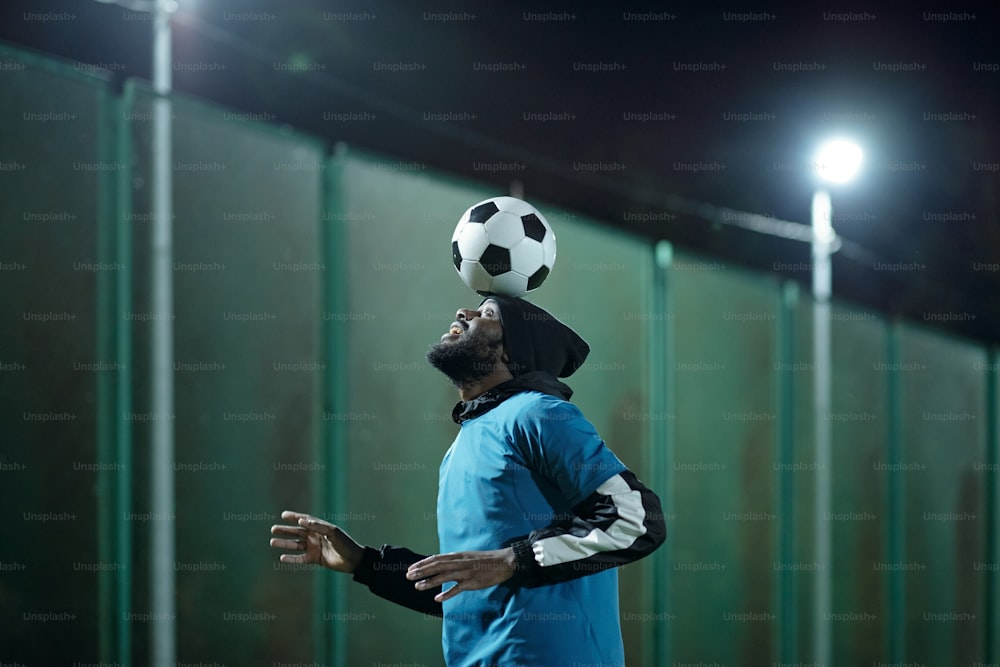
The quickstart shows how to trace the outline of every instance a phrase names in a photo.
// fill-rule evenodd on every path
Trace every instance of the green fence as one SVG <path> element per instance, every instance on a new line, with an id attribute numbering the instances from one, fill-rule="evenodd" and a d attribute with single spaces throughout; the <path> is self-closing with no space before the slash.
<path id="1" fill-rule="evenodd" d="M 2 397 L 0 588 L 0 664 L 147 663 L 156 619 L 150 608 L 149 543 L 153 522 L 170 521 L 176 536 L 177 661 L 181 664 L 441 664 L 440 623 L 377 599 L 345 577 L 279 563 L 265 540 L 281 509 L 309 510 L 339 524 L 362 542 L 436 551 L 436 468 L 457 428 L 449 419 L 456 392 L 422 360 L 459 308 L 479 302 L 454 274 L 448 241 L 457 216 L 470 204 L 498 192 L 428 170 L 423 164 L 373 155 L 248 121 L 241 114 L 179 98 L 173 100 L 175 407 L 175 511 L 161 517 L 150 504 L 149 291 L 152 93 L 133 81 L 116 95 L 106 79 L 2 46 L 0 117 L 0 390 Z M 540 201 L 560 241 L 556 269 L 534 299 L 579 331 L 594 348 L 588 363 L 571 379 L 576 402 L 622 459 L 662 496 L 669 541 L 654 557 L 622 569 L 621 615 L 629 665 L 813 663 L 813 588 L 817 576 L 832 576 L 832 606 L 823 619 L 833 633 L 831 664 L 972 664 L 998 661 L 997 356 L 995 350 L 836 303 L 833 309 L 833 510 L 817 521 L 814 494 L 819 471 L 813 449 L 811 301 L 792 283 L 626 236 Z M 813 546 L 816 525 L 830 525 L 833 538 L 832 572 L 823 572 Z"/>

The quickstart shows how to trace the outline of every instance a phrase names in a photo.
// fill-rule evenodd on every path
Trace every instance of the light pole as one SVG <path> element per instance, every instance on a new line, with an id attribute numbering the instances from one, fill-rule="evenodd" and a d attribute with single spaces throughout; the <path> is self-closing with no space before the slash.
<path id="1" fill-rule="evenodd" d="M 830 302 L 832 279 L 831 255 L 835 248 L 836 235 L 832 225 L 832 208 L 829 194 L 822 185 L 813 194 L 811 215 L 813 274 L 814 440 L 817 475 L 815 490 L 815 553 L 817 562 L 815 586 L 814 624 L 815 660 L 817 665 L 832 665 L 832 637 L 830 617 L 832 610 L 832 529 L 829 519 L 832 507 L 831 393 L 831 337 Z M 862 150 L 846 140 L 833 140 L 820 147 L 814 163 L 816 174 L 822 180 L 837 183 L 847 182 L 855 175 L 862 161 Z"/>
<path id="2" fill-rule="evenodd" d="M 150 505 L 151 509 L 149 562 L 150 572 L 150 651 L 148 663 L 155 667 L 174 667 L 176 660 L 176 617 L 174 565 L 176 553 L 174 471 L 175 447 L 173 421 L 174 399 L 173 354 L 174 350 L 172 240 L 173 236 L 172 113 L 170 96 L 172 88 L 171 17 L 179 9 L 178 0 L 95 0 L 102 3 L 119 5 L 131 11 L 150 13 L 152 18 L 152 81 L 154 90 L 151 147 L 151 181 L 150 307 L 151 311 L 150 346 Z M 130 656 L 130 630 L 119 632 L 119 656 Z M 127 610 L 131 603 L 129 589 L 119 590 L 120 606 Z M 123 547 L 128 550 L 131 536 Z"/>
<path id="3" fill-rule="evenodd" d="M 153 103 L 152 172 L 151 310 L 153 314 L 151 329 L 151 442 L 150 503 L 154 519 L 151 523 L 150 574 L 151 581 L 150 606 L 152 610 L 150 664 L 154 667 L 173 667 L 176 661 L 176 619 L 174 566 L 176 549 L 174 513 L 175 509 L 174 469 L 175 447 L 173 422 L 174 392 L 173 270 L 172 263 L 173 215 L 171 65 L 171 16 L 177 9 L 177 0 L 156 0 L 153 10 L 153 84 L 155 96 Z"/>

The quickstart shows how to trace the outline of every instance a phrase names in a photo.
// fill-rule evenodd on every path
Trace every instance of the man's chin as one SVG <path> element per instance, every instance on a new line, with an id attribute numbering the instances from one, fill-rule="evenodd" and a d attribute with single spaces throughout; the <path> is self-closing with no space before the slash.
<path id="1" fill-rule="evenodd" d="M 456 364 L 453 360 L 437 358 L 433 353 L 429 353 L 427 360 L 432 366 L 448 378 L 451 383 L 458 387 L 466 386 L 488 375 L 481 372 L 477 372 L 469 368 L 467 364 Z M 448 347 L 450 343 L 437 344 L 435 348 L 442 346 Z"/>
<path id="2" fill-rule="evenodd" d="M 479 375 L 471 375 L 467 373 L 460 373 L 435 366 L 449 381 L 454 386 L 461 389 L 474 383 L 484 376 Z"/>

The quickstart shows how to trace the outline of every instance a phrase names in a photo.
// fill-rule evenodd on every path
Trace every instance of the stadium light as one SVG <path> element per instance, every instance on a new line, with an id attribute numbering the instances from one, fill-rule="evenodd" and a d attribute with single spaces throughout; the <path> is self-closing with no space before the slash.
<path id="1" fill-rule="evenodd" d="M 813 278 L 814 435 L 817 476 L 815 490 L 815 550 L 817 562 L 814 611 L 815 663 L 832 664 L 832 630 L 830 616 L 832 609 L 832 528 L 829 518 L 832 511 L 832 431 L 830 418 L 832 405 L 831 366 L 831 331 L 830 300 L 832 289 L 832 272 L 831 255 L 839 245 L 832 223 L 832 207 L 830 195 L 822 185 L 814 192 L 811 211 Z M 846 183 L 856 175 L 861 165 L 863 152 L 857 145 L 843 139 L 835 139 L 823 144 L 817 152 L 813 163 L 817 178 L 836 184 Z"/>
<path id="2" fill-rule="evenodd" d="M 863 160 L 863 153 L 860 147 L 850 141 L 842 139 L 836 139 L 824 143 L 819 149 L 816 156 L 815 165 L 817 175 L 824 180 L 835 183 L 844 183 L 852 179 L 856 174 Z"/>

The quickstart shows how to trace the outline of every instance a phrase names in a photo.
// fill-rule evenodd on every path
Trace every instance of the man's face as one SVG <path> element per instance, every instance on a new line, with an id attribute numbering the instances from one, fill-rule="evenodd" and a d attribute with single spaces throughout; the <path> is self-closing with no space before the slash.
<path id="1" fill-rule="evenodd" d="M 503 330 L 500 319 L 499 305 L 489 298 L 476 310 L 463 308 L 457 311 L 455 320 L 448 331 L 427 353 L 427 360 L 457 385 L 465 384 L 487 376 L 494 372 L 503 355 Z"/>

